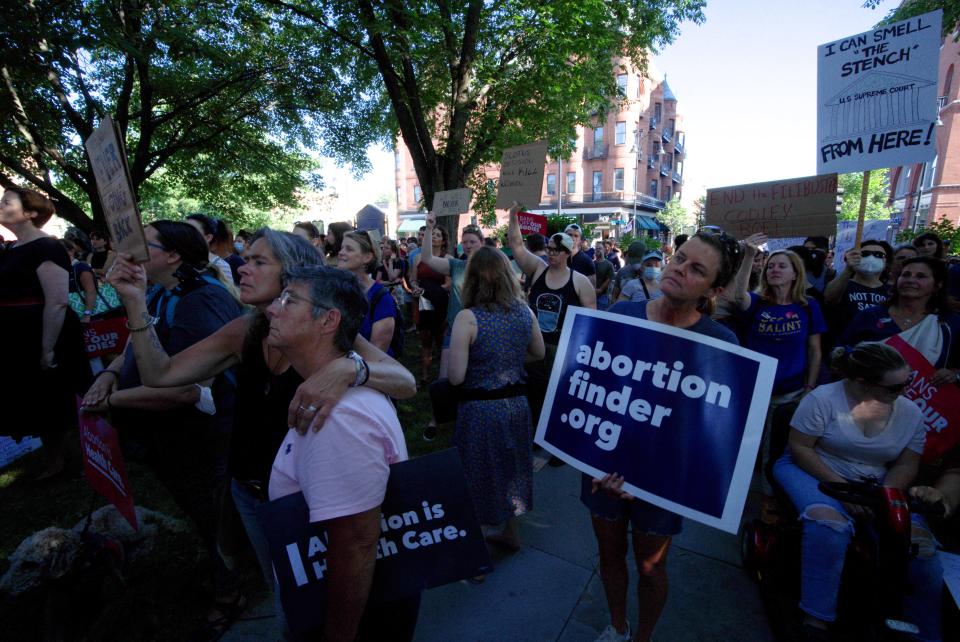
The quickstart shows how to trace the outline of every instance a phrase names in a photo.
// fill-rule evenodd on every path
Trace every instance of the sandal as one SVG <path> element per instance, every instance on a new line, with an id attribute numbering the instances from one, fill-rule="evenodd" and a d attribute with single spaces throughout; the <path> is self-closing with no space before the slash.
<path id="1" fill-rule="evenodd" d="M 229 600 L 215 599 L 207 617 L 206 623 L 190 637 L 191 642 L 212 642 L 218 640 L 230 629 L 232 625 L 246 609 L 248 605 L 248 601 L 244 595 L 238 592 L 235 598 Z"/>

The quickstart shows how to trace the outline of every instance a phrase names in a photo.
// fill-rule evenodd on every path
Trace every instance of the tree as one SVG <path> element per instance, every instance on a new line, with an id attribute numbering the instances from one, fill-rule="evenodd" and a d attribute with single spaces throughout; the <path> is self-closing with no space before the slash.
<path id="1" fill-rule="evenodd" d="M 694 226 L 699 230 L 702 226 L 705 218 L 706 210 L 706 195 L 702 195 L 694 201 L 693 211 L 694 217 Z"/>
<path id="2" fill-rule="evenodd" d="M 868 194 L 865 219 L 883 219 L 890 218 L 894 211 L 893 207 L 888 205 L 889 195 L 888 169 L 885 168 L 871 171 L 868 187 Z M 841 197 L 841 207 L 838 216 L 838 220 L 857 220 L 859 212 L 863 177 L 863 172 L 843 174 L 839 176 L 839 186 L 843 191 Z"/>
<path id="3" fill-rule="evenodd" d="M 947 37 L 955 30 L 960 18 L 960 4 L 954 0 L 907 0 L 891 10 L 876 27 L 904 20 L 939 9 L 944 9 L 942 25 L 942 36 Z M 865 0 L 863 7 L 874 9 L 880 5 L 883 0 Z"/>
<path id="4" fill-rule="evenodd" d="M 363 97 L 328 81 L 339 73 L 343 65 L 283 13 L 254 0 L 171 0 L 156 4 L 137 0 L 35 0 L 6 6 L 0 28 L 3 53 L 0 68 L 0 185 L 28 184 L 56 198 L 58 214 L 84 230 L 104 221 L 95 184 L 82 144 L 105 114 L 112 114 L 126 140 L 132 184 L 144 208 L 155 209 L 171 199 L 193 198 L 222 213 L 240 215 L 245 208 L 269 209 L 295 203 L 295 191 L 307 184 L 320 184 L 304 146 L 319 146 L 325 154 L 366 166 L 364 123 L 370 115 Z M 336 121 L 329 121 L 324 114 L 337 112 Z"/>
<path id="5" fill-rule="evenodd" d="M 614 3 L 603 0 L 512 0 L 505 2 L 426 0 L 266 0 L 302 18 L 305 24 L 324 31 L 333 55 L 352 56 L 354 64 L 340 80 L 350 87 L 362 86 L 384 108 L 374 125 L 381 140 L 394 142 L 398 131 L 410 153 L 427 208 L 437 191 L 478 184 L 477 170 L 487 163 L 498 161 L 504 148 L 542 138 L 549 140 L 552 155 L 569 158 L 576 127 L 607 111 L 618 94 L 610 59 L 623 55 L 642 65 L 650 49 L 673 41 L 683 20 L 702 21 L 704 0 L 622 0 Z"/>
<path id="6" fill-rule="evenodd" d="M 956 254 L 959 247 L 960 249 L 960 227 L 955 226 L 949 219 L 943 218 L 936 221 L 920 227 L 915 231 L 909 229 L 899 232 L 896 237 L 897 243 L 904 243 L 912 241 L 915 237 L 927 232 L 935 233 L 944 243 L 951 254 Z"/>
<path id="7" fill-rule="evenodd" d="M 675 196 L 667 203 L 666 207 L 656 216 L 660 221 L 670 229 L 671 233 L 675 235 L 680 233 L 691 224 L 691 217 L 685 207 L 681 204 L 679 196 Z"/>

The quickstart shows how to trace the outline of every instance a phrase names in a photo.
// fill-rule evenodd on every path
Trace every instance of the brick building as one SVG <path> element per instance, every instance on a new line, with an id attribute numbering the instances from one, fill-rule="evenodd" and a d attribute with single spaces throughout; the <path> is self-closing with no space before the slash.
<path id="1" fill-rule="evenodd" d="M 636 229 L 657 236 L 666 230 L 654 217 L 673 196 L 682 193 L 685 135 L 675 96 L 665 78 L 661 80 L 650 62 L 645 76 L 627 59 L 615 59 L 611 65 L 624 99 L 590 127 L 577 127 L 576 150 L 569 160 L 548 160 L 540 205 L 530 210 L 540 213 L 579 216 L 584 223 L 596 223 L 603 236 L 618 235 L 636 215 Z M 409 152 L 400 139 L 395 155 L 395 182 L 397 193 L 399 234 L 408 234 L 422 225 L 423 213 L 417 209 L 422 196 Z M 484 169 L 489 180 L 498 178 L 498 166 L 492 165 Z M 469 222 L 471 214 L 461 216 L 460 227 Z M 498 224 L 505 222 L 505 212 L 498 212 Z"/>
<path id="2" fill-rule="evenodd" d="M 956 224 L 960 221 L 960 94 L 960 43 L 956 42 L 957 30 L 942 41 L 938 74 L 939 116 L 942 126 L 938 126 L 935 137 L 937 156 L 930 162 L 890 169 L 890 200 L 896 211 L 895 216 L 903 216 L 902 229 L 918 227 L 942 219 L 947 219 Z"/>

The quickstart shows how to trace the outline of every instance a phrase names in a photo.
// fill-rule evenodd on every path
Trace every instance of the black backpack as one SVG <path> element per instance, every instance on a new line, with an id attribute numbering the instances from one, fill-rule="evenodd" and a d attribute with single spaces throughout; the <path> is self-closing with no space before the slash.
<path id="1" fill-rule="evenodd" d="M 392 336 L 389 348 L 393 353 L 394 358 L 399 359 L 403 353 L 404 343 L 404 336 L 403 324 L 399 309 L 395 308 L 393 317 L 395 322 Z M 369 304 L 368 315 L 372 328 L 373 322 L 373 315 L 379 303 L 384 296 L 392 296 L 386 287 L 382 287 L 373 297 Z"/>

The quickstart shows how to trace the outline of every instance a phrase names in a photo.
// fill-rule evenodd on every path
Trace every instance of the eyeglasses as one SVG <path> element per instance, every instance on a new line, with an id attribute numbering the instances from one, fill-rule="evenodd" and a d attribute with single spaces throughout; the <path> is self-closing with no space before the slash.
<path id="1" fill-rule="evenodd" d="M 566 249 L 548 245 L 546 249 L 547 254 L 554 255 L 562 253 L 566 251 Z"/>
<path id="2" fill-rule="evenodd" d="M 285 290 L 276 300 L 279 304 L 279 309 L 284 312 L 290 300 L 301 301 L 309 303 L 314 307 L 322 310 L 326 310 L 330 309 L 317 304 L 311 300 L 294 294 L 288 290 Z"/>
<path id="3" fill-rule="evenodd" d="M 874 257 L 882 259 L 886 258 L 885 252 L 881 251 L 861 250 L 861 257 Z"/>

